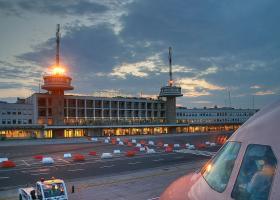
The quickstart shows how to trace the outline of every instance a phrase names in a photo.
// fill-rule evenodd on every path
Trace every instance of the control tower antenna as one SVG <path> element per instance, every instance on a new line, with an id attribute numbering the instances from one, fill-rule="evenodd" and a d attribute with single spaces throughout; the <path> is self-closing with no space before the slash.
<path id="1" fill-rule="evenodd" d="M 60 62 L 59 64 L 60 61 L 59 52 L 60 48 L 59 50 L 60 46 L 60 24 L 57 24 L 56 40 L 56 66 L 59 66 Z"/>
<path id="2" fill-rule="evenodd" d="M 169 47 L 169 86 L 172 86 L 173 85 L 172 72 L 172 49 L 173 48 Z"/>

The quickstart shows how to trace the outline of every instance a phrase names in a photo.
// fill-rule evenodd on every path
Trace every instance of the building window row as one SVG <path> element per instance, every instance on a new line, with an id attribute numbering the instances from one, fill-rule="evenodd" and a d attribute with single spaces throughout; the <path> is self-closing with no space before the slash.
<path id="1" fill-rule="evenodd" d="M 142 102 L 136 102 L 122 101 L 118 101 L 98 100 L 94 100 L 74 99 L 65 99 L 64 102 L 64 106 L 67 107 L 92 108 L 108 108 L 131 109 L 164 109 L 166 104 L 162 103 Z"/>
<path id="2" fill-rule="evenodd" d="M 209 117 L 214 116 L 212 117 L 217 116 L 221 117 L 228 116 L 246 116 L 248 117 L 253 115 L 255 113 L 250 112 L 238 113 L 231 112 L 227 113 L 227 112 L 209 113 L 193 113 L 181 112 L 177 112 L 177 116 L 180 117 Z"/>
<path id="3" fill-rule="evenodd" d="M 2 111 L 1 114 L 4 115 L 32 115 L 32 111 Z"/>
<path id="4" fill-rule="evenodd" d="M 8 124 L 6 125 L 13 124 L 32 124 L 32 119 L 2 119 L 1 122 L 1 124 L 5 125 Z"/>

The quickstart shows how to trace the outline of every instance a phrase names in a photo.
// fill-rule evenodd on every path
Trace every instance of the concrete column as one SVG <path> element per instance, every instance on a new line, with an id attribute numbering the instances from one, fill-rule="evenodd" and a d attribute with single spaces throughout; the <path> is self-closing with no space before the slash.
<path id="1" fill-rule="evenodd" d="M 117 101 L 117 118 L 119 121 L 119 111 L 120 113 L 119 105 L 119 101 Z"/>
<path id="2" fill-rule="evenodd" d="M 167 123 L 172 123 L 172 124 L 176 123 L 176 97 L 167 97 L 166 104 L 166 115 Z"/>
<path id="3" fill-rule="evenodd" d="M 102 99 L 101 101 L 101 119 L 104 119 L 104 112 L 103 114 L 104 111 L 104 107 L 103 106 L 104 104 Z"/>
<path id="4" fill-rule="evenodd" d="M 95 100 L 93 100 L 93 118 L 95 121 L 95 108 L 96 110 L 95 105 Z"/>
<path id="5" fill-rule="evenodd" d="M 86 99 L 84 99 L 84 107 L 85 115 L 85 119 L 87 119 L 87 110 Z"/>
<path id="6" fill-rule="evenodd" d="M 75 117 L 77 121 L 78 115 L 78 102 L 77 104 L 78 100 L 76 98 L 75 101 Z"/>
<path id="7" fill-rule="evenodd" d="M 111 121 L 112 117 L 112 104 L 111 106 L 112 102 L 110 99 L 109 104 L 109 118 Z"/>

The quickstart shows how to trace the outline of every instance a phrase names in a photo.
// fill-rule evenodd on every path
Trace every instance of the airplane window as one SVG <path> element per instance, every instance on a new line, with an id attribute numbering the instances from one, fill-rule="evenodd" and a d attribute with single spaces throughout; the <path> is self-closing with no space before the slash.
<path id="1" fill-rule="evenodd" d="M 218 153 L 215 157 L 204 166 L 201 171 L 202 175 L 211 188 L 218 192 L 223 192 L 225 189 L 227 185 L 236 159 L 241 145 L 239 142 L 227 142 Z"/>
<path id="2" fill-rule="evenodd" d="M 270 190 L 275 172 L 276 167 L 277 165 L 277 161 L 270 146 L 264 145 L 250 144 L 252 145 L 248 145 L 246 152 L 244 156 L 240 170 L 231 195 L 233 199 L 240 200 L 268 200 Z"/>

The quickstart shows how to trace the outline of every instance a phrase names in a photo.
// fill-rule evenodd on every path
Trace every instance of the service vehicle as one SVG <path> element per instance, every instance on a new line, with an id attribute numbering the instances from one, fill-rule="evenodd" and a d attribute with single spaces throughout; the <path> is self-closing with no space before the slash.
<path id="1" fill-rule="evenodd" d="M 35 187 L 21 188 L 18 190 L 19 194 L 19 200 L 33 200 L 37 199 L 42 200 L 68 200 L 68 198 L 66 186 L 63 180 L 54 178 L 50 180 L 46 180 L 42 179 L 39 182 L 38 180 Z"/>

